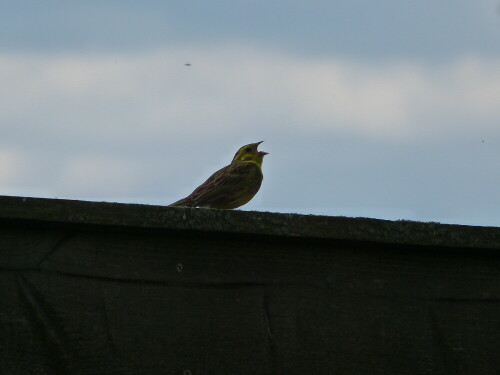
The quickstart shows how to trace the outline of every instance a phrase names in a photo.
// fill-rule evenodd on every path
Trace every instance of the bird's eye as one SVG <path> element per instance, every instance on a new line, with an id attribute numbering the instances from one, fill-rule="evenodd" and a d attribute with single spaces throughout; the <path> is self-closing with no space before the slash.
<path id="1" fill-rule="evenodd" d="M 251 152 L 251 148 L 249 147 L 248 146 L 245 150 L 245 152 Z"/>

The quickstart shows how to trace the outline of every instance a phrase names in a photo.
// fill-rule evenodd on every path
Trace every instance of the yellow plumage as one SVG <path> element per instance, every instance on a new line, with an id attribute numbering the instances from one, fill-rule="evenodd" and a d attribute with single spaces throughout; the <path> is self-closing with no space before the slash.
<path id="1" fill-rule="evenodd" d="M 171 206 L 203 207 L 221 209 L 232 209 L 240 207 L 247 203 L 253 198 L 260 188 L 263 178 L 261 168 L 264 156 L 268 153 L 257 150 L 258 146 L 263 141 L 246 145 L 240 148 L 236 153 L 231 163 L 213 174 L 201 185 L 197 188 L 188 196 L 170 205 Z"/>

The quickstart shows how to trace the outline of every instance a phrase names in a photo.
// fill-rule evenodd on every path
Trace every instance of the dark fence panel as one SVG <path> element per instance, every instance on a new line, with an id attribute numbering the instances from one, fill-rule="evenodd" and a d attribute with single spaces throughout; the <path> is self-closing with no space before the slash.
<path id="1" fill-rule="evenodd" d="M 202 231 L 202 224 L 190 224 L 184 229 L 168 223 L 164 227 L 132 224 L 91 220 L 75 222 L 74 217 L 84 211 L 78 202 L 73 211 L 69 208 L 54 221 L 8 213 L 0 219 L 0 374 L 124 374 L 341 374 L 498 374 L 500 362 L 500 250 L 494 246 L 499 228 L 477 228 L 488 246 L 456 246 L 456 239 L 441 239 L 439 245 L 411 244 L 411 223 L 402 223 L 410 231 L 405 240 L 378 241 L 295 234 L 277 235 L 271 226 L 269 232 L 247 233 L 230 226 Z M 212 210 L 188 210 L 195 222 L 210 222 Z M 111 218 L 113 206 L 124 212 L 149 209 L 125 205 L 111 206 L 97 207 Z M 159 212 L 179 214 L 184 209 L 153 208 Z M 278 217 L 280 225 L 294 219 L 277 214 L 266 214 Z M 414 223 L 421 236 L 430 235 L 420 223 Z M 461 231 L 462 227 L 445 228 L 432 224 L 439 231 Z M 255 213 L 217 212 L 216 215 L 251 215 Z M 62 203 L 33 200 L 33 205 Z M 355 224 L 345 218 L 344 228 Z"/>

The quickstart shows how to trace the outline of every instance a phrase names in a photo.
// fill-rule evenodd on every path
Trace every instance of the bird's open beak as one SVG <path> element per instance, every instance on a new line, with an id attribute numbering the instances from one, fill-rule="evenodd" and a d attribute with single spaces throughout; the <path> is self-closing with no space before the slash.
<path id="1" fill-rule="evenodd" d="M 267 152 L 262 151 L 258 151 L 258 153 L 260 156 L 264 156 L 268 154 Z M 256 151 L 257 149 L 257 147 L 262 143 L 264 142 L 262 141 L 255 143 L 256 147 Z"/>

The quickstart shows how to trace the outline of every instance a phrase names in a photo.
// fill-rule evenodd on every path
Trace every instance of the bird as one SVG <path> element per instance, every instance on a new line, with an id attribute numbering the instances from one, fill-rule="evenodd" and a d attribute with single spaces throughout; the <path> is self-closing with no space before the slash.
<path id="1" fill-rule="evenodd" d="M 249 202 L 256 194 L 259 190 L 263 179 L 263 175 L 261 169 L 264 156 L 269 153 L 262 151 L 258 151 L 258 147 L 263 141 L 248 144 L 238 149 L 230 164 L 217 171 L 213 174 L 202 184 L 186 197 L 169 205 L 175 207 L 183 206 L 186 207 L 198 207 L 220 209 L 234 209 L 242 206 Z"/>

